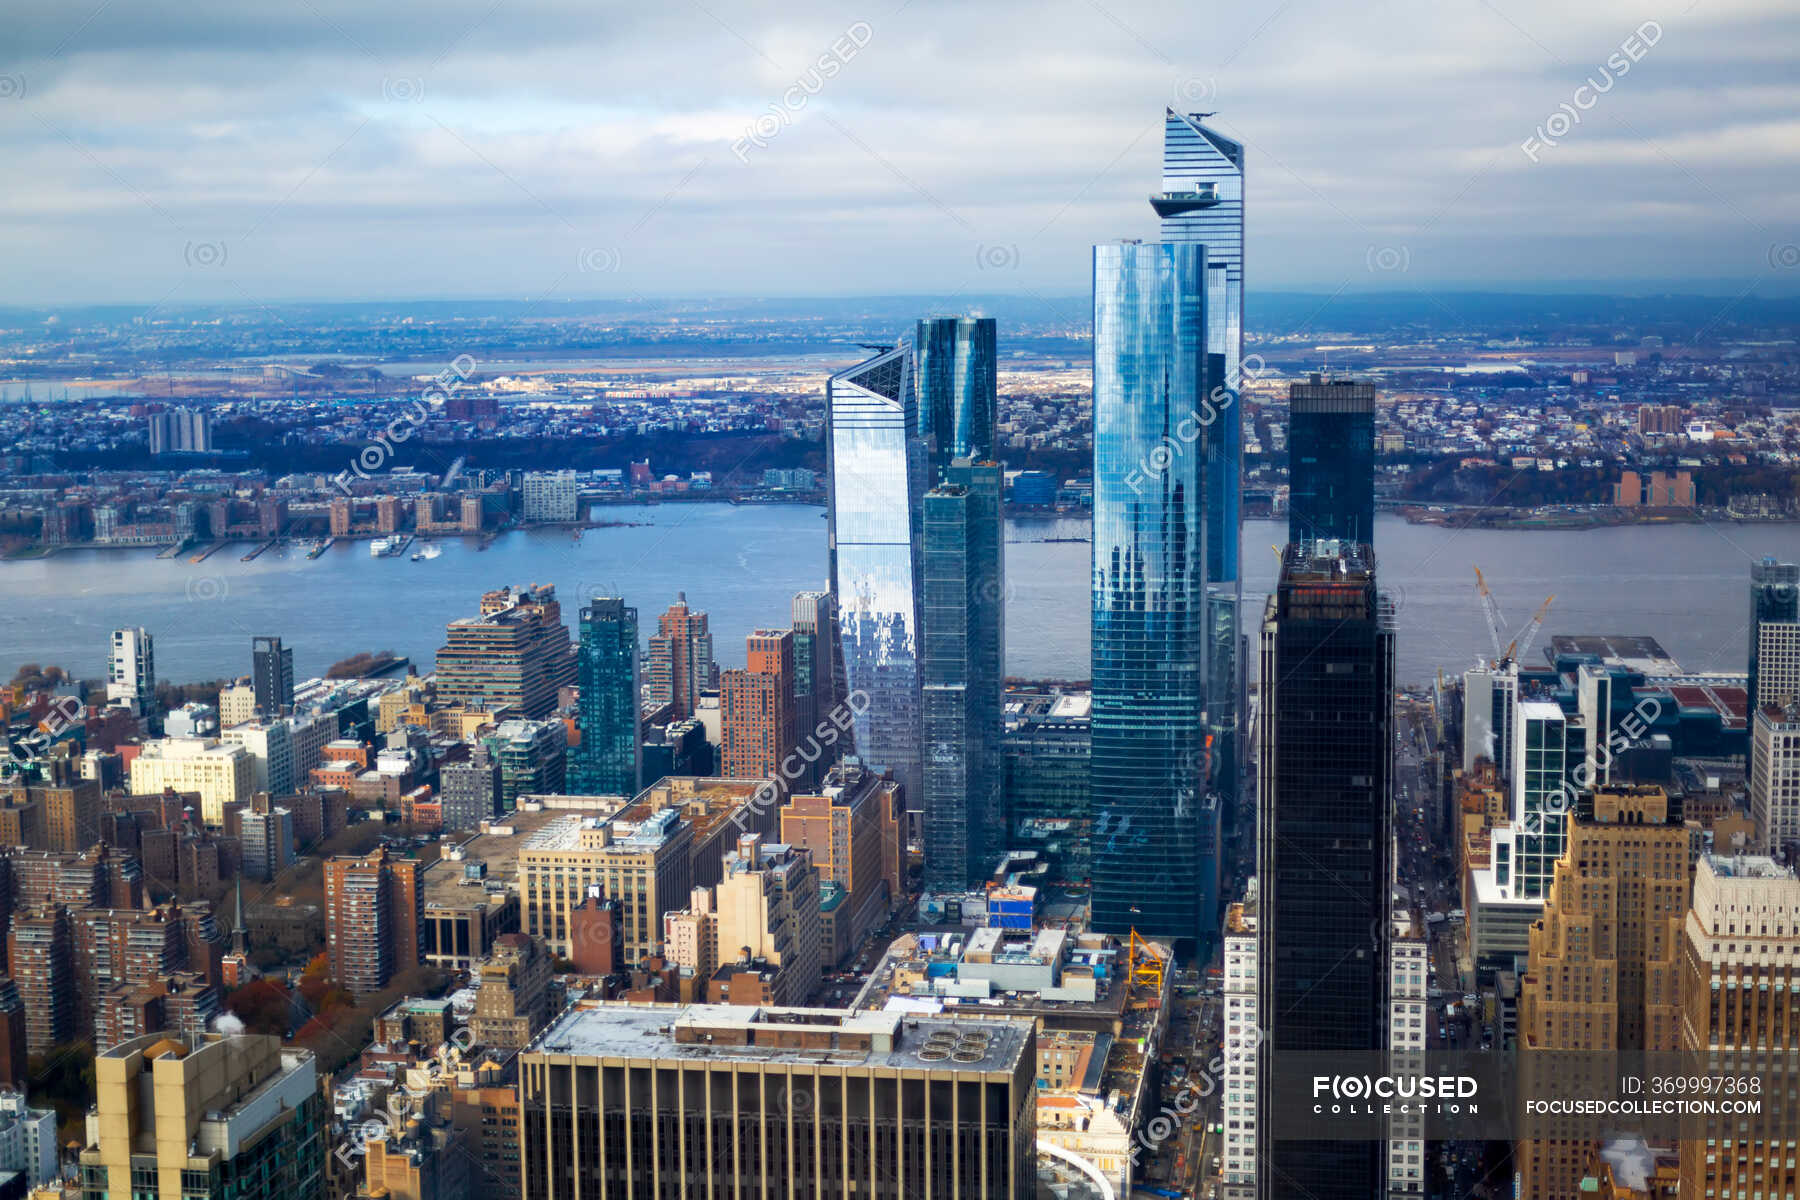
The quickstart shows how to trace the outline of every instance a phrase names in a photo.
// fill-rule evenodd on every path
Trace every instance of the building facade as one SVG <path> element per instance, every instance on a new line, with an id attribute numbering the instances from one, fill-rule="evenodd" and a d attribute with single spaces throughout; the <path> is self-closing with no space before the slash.
<path id="1" fill-rule="evenodd" d="M 281 638 L 262 636 L 252 639 L 252 687 L 256 712 L 271 716 L 280 715 L 292 706 L 294 694 L 294 674 L 292 649 L 283 645 Z"/>
<path id="2" fill-rule="evenodd" d="M 658 630 L 649 640 L 647 657 L 649 700 L 652 705 L 669 706 L 671 720 L 692 717 L 697 710 L 699 693 L 711 687 L 715 669 L 708 613 L 690 609 L 683 593 L 678 593 L 677 601 L 658 617 Z"/>
<path id="3" fill-rule="evenodd" d="M 283 1048 L 278 1037 L 205 1035 L 185 1040 L 150 1033 L 103 1052 L 95 1060 L 96 1094 L 80 1159 L 83 1200 L 129 1197 L 152 1200 L 320 1200 L 326 1196 L 327 1119 L 311 1051 Z"/>
<path id="4" fill-rule="evenodd" d="M 1520 982 L 1518 1044 L 1521 1051 L 1674 1051 L 1680 1049 L 1679 945 L 1690 896 L 1686 829 L 1669 818 L 1669 797 L 1657 786 L 1597 788 L 1591 817 L 1572 821 L 1565 854 L 1558 860 L 1542 919 L 1531 928 L 1528 972 Z M 1515 1150 L 1515 1194 L 1551 1200 L 1581 1200 L 1592 1139 L 1572 1129 L 1567 1137 L 1539 1137 L 1517 1143 Z M 1532 1079 L 1533 1069 L 1557 1070 L 1554 1055 L 1527 1055 L 1521 1060 L 1520 1095 L 1546 1094 Z"/>
<path id="5" fill-rule="evenodd" d="M 556 1022 L 521 1057 L 522 1193 L 526 1200 L 617 1200 L 648 1195 L 702 1196 L 729 1179 L 734 1195 L 744 1198 L 849 1195 L 891 1200 L 927 1195 L 947 1200 L 1028 1200 L 1036 1195 L 1035 1033 L 1029 1019 L 950 1019 L 832 1010 L 636 1004 L 575 1009 Z"/>
<path id="6" fill-rule="evenodd" d="M 527 588 L 505 588 L 483 593 L 479 615 L 448 623 L 445 642 L 436 655 L 436 695 L 441 706 L 480 705 L 492 710 L 510 707 L 526 718 L 542 718 L 555 709 L 559 689 L 576 681 L 575 655 L 553 586 L 544 585 Z"/>
<path id="7" fill-rule="evenodd" d="M 1327 541 L 1286 547 L 1276 592 L 1267 603 L 1262 631 L 1258 853 L 1259 1014 L 1263 1017 L 1260 1078 L 1272 1081 L 1259 1097 L 1257 1177 L 1261 1197 L 1311 1194 L 1322 1200 L 1380 1195 L 1388 1176 L 1383 1147 L 1375 1142 L 1300 1142 L 1282 1138 L 1269 1098 L 1284 1053 L 1369 1052 L 1387 1047 L 1387 970 L 1382 941 L 1391 916 L 1394 639 L 1391 610 L 1378 591 L 1371 548 Z"/>
<path id="8" fill-rule="evenodd" d="M 925 871 L 928 886 L 945 890 L 966 888 L 987 875 L 1003 846 L 1005 819 L 1003 799 L 1002 714 L 1005 585 L 1003 564 L 1002 473 L 997 464 L 957 457 L 944 466 L 942 481 L 924 497 L 922 548 L 922 683 Z"/>
<path id="9" fill-rule="evenodd" d="M 110 647 L 107 693 L 109 702 L 126 704 L 137 715 L 147 715 L 153 710 L 155 701 L 155 677 L 153 639 L 146 629 L 138 627 L 113 630 Z"/>
<path id="10" fill-rule="evenodd" d="M 1207 251 L 1203 245 L 1126 243 L 1096 246 L 1094 253 L 1094 502 L 1092 558 L 1092 647 L 1091 794 L 1093 798 L 1092 925 L 1098 931 L 1124 935 L 1134 928 L 1153 936 L 1201 943 L 1216 934 L 1216 886 L 1219 814 L 1208 793 L 1206 571 L 1208 525 L 1200 406 L 1208 392 Z"/>
<path id="11" fill-rule="evenodd" d="M 1292 384 L 1289 391 L 1289 543 L 1323 539 L 1336 539 L 1373 545 L 1374 501 L 1375 390 L 1373 385 L 1341 380 L 1326 380 L 1314 373 L 1309 382 Z"/>
<path id="12" fill-rule="evenodd" d="M 836 620 L 835 654 L 843 667 L 846 699 L 861 697 L 864 703 L 852 706 L 854 751 L 874 770 L 892 770 L 912 807 L 922 807 L 918 525 L 927 466 L 925 449 L 918 435 L 910 347 L 903 342 L 831 377 L 827 382 L 828 542 L 832 603 Z"/>
<path id="13" fill-rule="evenodd" d="M 364 858 L 329 858 L 324 864 L 326 946 L 334 980 L 359 999 L 382 990 L 396 976 L 423 962 L 424 895 L 418 860 L 394 858 L 384 849 Z"/>
<path id="14" fill-rule="evenodd" d="M 1800 881 L 1791 870 L 1764 856 L 1705 856 L 1696 864 L 1692 900 L 1679 943 L 1680 967 L 1681 1049 L 1722 1077 L 1759 1075 L 1767 1070 L 1771 1052 L 1791 1048 L 1800 988 L 1800 965 L 1793 950 L 1800 933 Z M 1736 1121 L 1715 1119 L 1694 1132 L 1707 1135 L 1682 1145 L 1680 1196 L 1800 1196 L 1800 1145 L 1792 1136 L 1782 1137 L 1776 1120 L 1760 1121 L 1752 1137 Z"/>
<path id="15" fill-rule="evenodd" d="M 1243 813 L 1241 725 L 1246 693 L 1243 657 L 1241 572 L 1243 415 L 1238 402 L 1246 380 L 1243 340 L 1244 286 L 1245 146 L 1204 124 L 1204 115 L 1165 109 L 1161 192 L 1152 197 L 1163 243 L 1194 243 L 1204 247 L 1209 391 L 1198 407 L 1205 429 L 1202 437 L 1206 559 L 1207 717 L 1212 744 L 1208 758 L 1210 785 L 1225 805 L 1224 825 L 1234 827 Z M 1177 441 L 1190 436 L 1186 426 L 1174 430 Z"/>
<path id="16" fill-rule="evenodd" d="M 568 783 L 577 793 L 593 795 L 635 795 L 641 786 L 641 755 L 637 610 L 617 598 L 596 598 L 581 610 L 578 677 L 581 741 L 573 753 Z"/>

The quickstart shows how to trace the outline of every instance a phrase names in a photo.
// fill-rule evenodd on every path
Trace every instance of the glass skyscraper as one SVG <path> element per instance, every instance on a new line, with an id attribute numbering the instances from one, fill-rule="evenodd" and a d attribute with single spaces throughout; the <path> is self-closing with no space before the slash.
<path id="1" fill-rule="evenodd" d="M 1295 1196 L 1350 1200 L 1383 1195 L 1384 1156 L 1381 1142 L 1296 1140 L 1282 1137 L 1282 1111 L 1271 1097 L 1296 1095 L 1295 1055 L 1378 1051 L 1386 1047 L 1388 965 L 1384 954 L 1393 880 L 1392 797 L 1394 638 L 1391 609 L 1377 591 L 1374 559 L 1368 546 L 1324 542 L 1288 546 L 1262 622 L 1257 900 L 1259 1053 L 1256 1137 L 1258 1195 L 1275 1200 Z"/>
<path id="2" fill-rule="evenodd" d="M 919 431 L 928 448 L 929 461 L 928 486 L 941 484 L 950 461 L 960 458 L 984 461 L 996 460 L 997 400 L 996 323 L 992 317 L 938 317 L 919 320 L 916 337 L 916 367 Z"/>
<path id="3" fill-rule="evenodd" d="M 891 770 L 904 789 L 908 810 L 922 809 L 918 548 L 927 468 L 925 448 L 919 434 L 910 345 L 903 341 L 830 378 L 827 384 L 827 470 L 830 573 L 837 632 L 837 655 L 843 671 L 846 699 L 855 714 L 852 727 L 855 751 L 872 770 Z"/>
<path id="4" fill-rule="evenodd" d="M 951 316 L 920 319 L 915 340 L 918 435 L 926 456 L 927 487 L 920 533 L 922 594 L 925 871 L 928 887 L 959 888 L 980 882 L 1004 845 L 1002 722 L 1005 609 L 1003 507 L 1003 473 L 996 460 L 998 408 L 995 322 L 992 318 Z"/>
<path id="5" fill-rule="evenodd" d="M 1309 382 L 1291 384 L 1288 444 L 1290 497 L 1288 542 L 1301 543 L 1319 539 L 1340 539 L 1353 544 L 1374 544 L 1374 463 L 1375 389 L 1372 384 L 1326 380 L 1314 373 Z"/>
<path id="6" fill-rule="evenodd" d="M 573 749 L 566 786 L 575 794 L 635 796 L 640 788 L 641 747 L 639 701 L 638 612 L 616 597 L 597 597 L 581 610 L 577 666 L 580 745 Z"/>
<path id="7" fill-rule="evenodd" d="M 1001 572 L 1001 469 L 996 463 L 955 459 L 946 470 L 944 482 L 925 495 L 922 551 L 923 604 L 924 858 L 926 886 L 936 889 L 959 889 L 978 884 L 993 868 L 1004 839 L 1002 733 L 1003 648 L 1000 643 L 1004 589 Z"/>
<path id="8" fill-rule="evenodd" d="M 1229 814 L 1238 811 L 1241 774 L 1240 719 L 1245 691 L 1241 622 L 1242 416 L 1238 399 L 1243 373 L 1244 146 L 1203 124 L 1201 116 L 1166 109 L 1162 191 L 1151 198 L 1165 243 L 1202 243 L 1206 254 L 1207 349 L 1215 359 L 1210 386 L 1223 386 L 1224 394 L 1210 406 L 1216 413 L 1206 431 L 1204 477 L 1207 546 L 1208 726 L 1212 738 L 1210 786 L 1222 797 Z"/>
<path id="9" fill-rule="evenodd" d="M 1208 679 L 1206 450 L 1199 409 L 1208 390 L 1206 248 L 1196 243 L 1123 243 L 1099 245 L 1094 249 L 1094 503 L 1092 557 L 1092 926 L 1097 930 L 1204 942 L 1216 930 L 1218 808 L 1205 791 Z"/>

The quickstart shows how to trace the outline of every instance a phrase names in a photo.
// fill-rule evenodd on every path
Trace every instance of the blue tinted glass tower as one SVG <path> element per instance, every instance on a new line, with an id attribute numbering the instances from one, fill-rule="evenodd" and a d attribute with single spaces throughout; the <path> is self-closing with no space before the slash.
<path id="1" fill-rule="evenodd" d="M 976 884 L 991 870 L 1004 842 L 1002 717 L 1004 677 L 1003 473 L 996 459 L 998 406 L 995 320 L 982 317 L 934 317 L 919 320 L 914 341 L 918 428 L 928 461 L 921 547 L 923 605 L 924 859 L 928 887 L 959 888 Z"/>
<path id="2" fill-rule="evenodd" d="M 920 432 L 927 445 L 930 459 L 929 486 L 941 484 L 948 464 L 959 457 L 985 462 L 996 459 L 997 403 L 996 324 L 993 318 L 965 317 L 921 318 L 916 331 L 916 371 Z"/>
<path id="3" fill-rule="evenodd" d="M 568 772 L 567 788 L 574 794 L 635 796 L 640 788 L 641 760 L 637 610 L 617 598 L 599 597 L 581 609 L 577 655 L 578 707 L 581 742 L 574 750 Z"/>
<path id="4" fill-rule="evenodd" d="M 1207 635 L 1209 639 L 1208 732 L 1212 736 L 1210 782 L 1231 814 L 1239 810 L 1242 755 L 1239 735 L 1245 691 L 1240 579 L 1242 443 L 1242 416 L 1237 402 L 1243 374 L 1244 147 L 1202 123 L 1201 115 L 1165 110 L 1162 192 L 1152 197 L 1164 242 L 1203 244 L 1206 257 L 1207 347 L 1214 360 L 1213 384 L 1224 389 L 1212 407 L 1218 413 L 1206 430 L 1204 478 L 1207 537 Z"/>
<path id="5" fill-rule="evenodd" d="M 855 714 L 852 726 L 855 753 L 874 771 L 891 770 L 903 787 L 909 812 L 922 808 L 919 605 L 919 550 L 927 467 L 925 446 L 919 436 L 910 344 L 901 342 L 830 378 L 827 384 L 827 469 L 830 577 L 836 623 L 837 655 L 843 673 L 846 701 Z"/>
<path id="6" fill-rule="evenodd" d="M 1205 788 L 1208 683 L 1206 429 L 1198 416 L 1209 385 L 1207 346 L 1207 249 L 1198 243 L 1125 243 L 1094 248 L 1094 505 L 1092 559 L 1092 716 L 1091 720 L 1092 926 L 1097 930 L 1204 942 L 1216 926 L 1218 807 Z"/>
<path id="7" fill-rule="evenodd" d="M 936 890 L 957 890 L 977 885 L 993 870 L 1004 840 L 1001 647 L 997 644 L 1004 584 L 999 572 L 1001 532 L 1001 469 L 995 462 L 974 463 L 965 458 L 952 460 L 944 482 L 925 495 L 923 538 L 923 595 L 924 849 L 925 885 Z"/>
<path id="8" fill-rule="evenodd" d="M 1315 373 L 1308 382 L 1290 385 L 1289 456 L 1289 543 L 1304 543 L 1320 539 L 1372 545 L 1374 541 L 1374 465 L 1375 389 L 1372 384 L 1325 380 Z"/>

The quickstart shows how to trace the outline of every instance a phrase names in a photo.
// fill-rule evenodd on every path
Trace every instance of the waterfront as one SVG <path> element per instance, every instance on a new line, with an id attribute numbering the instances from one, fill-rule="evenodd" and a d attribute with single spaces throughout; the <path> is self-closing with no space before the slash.
<path id="1" fill-rule="evenodd" d="M 555 583 L 571 626 L 581 597 L 621 593 L 638 609 L 642 637 L 679 590 L 710 615 L 720 665 L 742 665 L 744 635 L 758 627 L 787 626 L 792 593 L 826 586 L 825 523 L 813 505 L 684 504 L 608 509 L 608 518 L 639 524 L 587 530 L 578 541 L 563 529 L 508 532 L 482 551 L 475 540 L 447 539 L 436 559 L 371 558 L 365 541 L 341 541 L 315 560 L 306 558 L 307 543 L 284 544 L 244 563 L 240 544 L 194 564 L 185 556 L 158 560 L 154 550 L 70 550 L 42 559 L 0 563 L 0 669 L 7 678 L 20 663 L 58 664 L 85 678 L 102 678 L 110 629 L 141 624 L 155 635 L 157 676 L 181 682 L 245 674 L 252 635 L 279 634 L 294 648 L 298 676 L 318 676 L 334 661 L 357 652 L 391 649 L 429 670 L 447 621 L 475 613 L 481 591 L 508 583 Z M 1557 595 L 1542 637 L 1561 632 L 1649 634 L 1690 669 L 1743 669 L 1749 563 L 1764 553 L 1800 560 L 1800 525 L 1680 525 L 1523 532 L 1418 526 L 1384 515 L 1376 527 L 1381 579 L 1398 607 L 1400 679 L 1423 682 L 1438 668 L 1461 670 L 1490 647 L 1470 568 L 1481 566 L 1516 631 L 1550 592 Z M 1085 519 L 1008 521 L 1008 672 L 1019 677 L 1087 678 L 1089 545 L 1087 535 Z M 1277 563 L 1271 548 L 1286 539 L 1285 523 L 1251 521 L 1244 534 L 1246 629 L 1253 632 Z"/>

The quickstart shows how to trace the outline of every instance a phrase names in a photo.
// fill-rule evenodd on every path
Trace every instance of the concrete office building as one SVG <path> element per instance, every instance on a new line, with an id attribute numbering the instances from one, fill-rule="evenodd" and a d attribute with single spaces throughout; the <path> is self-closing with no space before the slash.
<path id="1" fill-rule="evenodd" d="M 132 1197 L 144 1200 L 321 1200 L 325 1195 L 326 1115 L 311 1051 L 284 1048 L 277 1037 L 207 1035 L 187 1040 L 149 1033 L 103 1052 L 95 1059 L 96 1095 L 87 1120 L 87 1146 L 80 1154 L 82 1191 L 86 1198 Z"/>
<path id="2" fill-rule="evenodd" d="M 1703 856 L 1696 865 L 1692 900 L 1680 942 L 1681 1048 L 1720 1077 L 1760 1077 L 1768 1071 L 1772 1055 L 1791 1049 L 1800 1009 L 1794 1000 L 1800 984 L 1796 947 L 1800 942 L 1800 883 L 1793 871 L 1764 856 Z M 1751 1137 L 1735 1117 L 1705 1124 L 1682 1149 L 1680 1195 L 1699 1197 L 1789 1197 L 1800 1194 L 1800 1143 L 1791 1136 L 1781 1137 L 1773 1119 L 1759 1124 Z"/>
<path id="3" fill-rule="evenodd" d="M 1670 821 L 1668 795 L 1655 786 L 1597 788 L 1591 817 L 1570 822 L 1566 851 L 1557 862 L 1542 919 L 1531 928 L 1528 972 L 1520 983 L 1518 1046 L 1523 1051 L 1673 1051 L 1680 1048 L 1679 942 L 1689 905 L 1688 836 L 1683 825 Z M 1519 1141 L 1515 1149 L 1515 1194 L 1547 1200 L 1580 1200 L 1591 1141 L 1571 1134 Z M 1552 1072 L 1560 1065 L 1552 1054 L 1522 1060 L 1520 1095 L 1546 1094 L 1530 1077 L 1539 1062 Z"/>
<path id="4" fill-rule="evenodd" d="M 241 745 L 224 744 L 212 739 L 170 738 L 146 743 L 131 764 L 131 788 L 134 795 L 159 794 L 166 790 L 199 793 L 201 821 L 216 830 L 224 826 L 225 805 L 246 801 L 256 790 L 254 757 Z"/>
<path id="5" fill-rule="evenodd" d="M 441 705 L 478 704 L 492 710 L 509 706 L 526 718 L 543 718 L 555 708 L 560 687 L 576 683 L 576 655 L 553 587 L 547 585 L 524 588 L 509 587 L 483 593 L 479 615 L 449 622 L 445 642 L 436 655 L 436 693 Z"/>
<path id="6" fill-rule="evenodd" d="M 928 1195 L 943 1200 L 1026 1200 L 1037 1195 L 1034 1027 L 1030 1020 L 965 1018 L 766 1007 L 637 1004 L 578 1008 L 554 1022 L 520 1059 L 524 1200 L 617 1200 L 648 1195 L 705 1196 L 727 1179 L 736 1198 L 858 1196 L 890 1200 Z"/>

